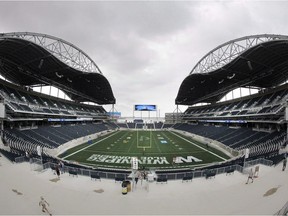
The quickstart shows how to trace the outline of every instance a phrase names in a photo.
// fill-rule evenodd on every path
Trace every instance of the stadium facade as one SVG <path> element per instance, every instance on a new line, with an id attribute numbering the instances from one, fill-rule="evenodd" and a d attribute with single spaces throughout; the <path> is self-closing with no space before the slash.
<path id="1" fill-rule="evenodd" d="M 206 144 L 238 152 L 237 157 L 224 163 L 210 164 L 209 169 L 217 169 L 217 173 L 227 171 L 242 166 L 246 148 L 250 151 L 249 159 L 265 158 L 274 163 L 281 161 L 286 150 L 287 123 L 286 110 L 288 94 L 287 75 L 288 37 L 280 35 L 260 35 L 250 36 L 230 41 L 214 49 L 201 59 L 182 83 L 175 101 L 175 105 L 187 105 L 188 109 L 184 113 L 168 114 L 165 122 L 142 123 L 113 122 L 102 105 L 116 103 L 111 86 L 93 60 L 84 52 L 73 44 L 52 36 L 36 33 L 22 32 L 0 34 L 0 75 L 5 78 L 0 80 L 1 113 L 1 152 L 14 160 L 25 156 L 26 152 L 31 153 L 30 157 L 37 157 L 41 154 L 41 160 L 48 163 L 48 167 L 59 160 L 58 154 L 66 150 L 67 146 L 71 147 L 120 129 L 132 129 L 171 130 L 194 137 Z M 258 94 L 248 96 L 220 103 L 221 98 L 230 91 L 240 87 L 259 88 Z M 33 87 L 54 86 L 66 93 L 70 100 L 66 100 L 32 91 Z M 159 172 L 163 178 L 179 179 L 194 173 L 189 168 L 184 170 L 163 170 Z M 97 169 L 92 171 L 106 178 L 116 178 L 118 174 L 101 171 Z M 90 173 L 79 169 L 86 168 L 79 166 L 75 172 Z M 208 174 L 201 171 L 198 177 Z M 93 106 L 83 102 L 94 102 Z M 204 102 L 208 105 L 196 106 Z M 130 172 L 122 172 L 124 177 Z M 71 165 L 69 161 L 63 161 Z"/>
<path id="2" fill-rule="evenodd" d="M 0 80 L 1 112 L 1 136 L 4 143 L 8 150 L 20 155 L 24 152 L 29 152 L 37 155 L 37 147 L 51 149 L 55 148 L 68 141 L 90 134 L 94 133 L 98 130 L 97 124 L 109 119 L 106 110 L 101 106 L 108 104 L 114 105 L 116 101 L 110 84 L 94 61 L 83 51 L 74 45 L 59 38 L 43 34 L 27 32 L 10 33 L 0 34 L 0 73 L 3 79 Z M 59 98 L 33 91 L 34 86 L 41 88 L 46 86 L 53 86 L 61 90 L 70 98 L 65 100 Z M 62 125 L 64 129 L 69 125 L 75 125 L 75 129 L 67 131 L 63 131 L 57 134 L 49 130 L 53 126 L 57 130 L 56 126 Z M 91 102 L 95 105 L 89 105 L 84 102 Z M 38 129 L 36 133 L 34 129 Z"/>
<path id="3" fill-rule="evenodd" d="M 260 35 L 253 35 L 232 40 L 217 47 L 204 56 L 195 66 L 189 74 L 183 81 L 179 89 L 178 94 L 175 100 L 175 105 L 187 105 L 188 107 L 184 113 L 175 113 L 166 114 L 170 122 L 180 122 L 178 129 L 190 132 L 217 140 L 237 150 L 249 149 L 251 156 L 271 158 L 285 152 L 287 136 L 287 90 L 288 64 L 287 60 L 288 52 L 288 36 L 283 35 L 264 34 Z M 242 89 L 240 88 L 256 89 L 259 93 L 223 102 L 219 102 L 226 94 L 236 89 Z M 207 105 L 198 105 L 203 102 Z"/>

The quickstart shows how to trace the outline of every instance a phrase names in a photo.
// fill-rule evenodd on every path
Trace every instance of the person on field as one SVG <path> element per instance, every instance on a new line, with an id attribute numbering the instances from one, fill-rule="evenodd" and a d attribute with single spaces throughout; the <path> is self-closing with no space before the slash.
<path id="1" fill-rule="evenodd" d="M 60 178 L 60 170 L 58 165 L 55 166 L 55 171 L 58 177 L 59 180 Z"/>
<path id="2" fill-rule="evenodd" d="M 46 204 L 47 205 L 49 206 L 49 204 L 41 195 L 39 205 L 40 206 L 42 207 L 42 212 L 46 212 L 51 216 L 52 216 L 52 215 L 47 208 Z"/>
<path id="3" fill-rule="evenodd" d="M 252 167 L 249 172 L 248 177 L 246 184 L 248 184 L 250 179 L 253 181 L 250 183 L 254 183 L 253 182 L 254 173 Z"/>
<path id="4" fill-rule="evenodd" d="M 286 156 L 283 160 L 283 164 L 282 171 L 285 171 L 287 163 L 287 158 Z"/>

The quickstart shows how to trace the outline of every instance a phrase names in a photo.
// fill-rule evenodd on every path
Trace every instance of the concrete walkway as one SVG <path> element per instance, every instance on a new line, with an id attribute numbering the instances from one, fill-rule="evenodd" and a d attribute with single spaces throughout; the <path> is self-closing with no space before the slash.
<path id="1" fill-rule="evenodd" d="M 48 215 L 42 212 L 38 204 L 40 200 L 40 196 L 43 196 L 50 204 L 49 208 L 53 215 L 224 215 L 272 215 L 282 208 L 284 204 L 288 201 L 288 170 L 281 172 L 282 164 L 275 167 L 268 167 L 260 165 L 259 177 L 254 180 L 255 183 L 245 184 L 248 176 L 237 172 L 231 175 L 221 174 L 211 179 L 197 178 L 190 182 L 184 183 L 180 180 L 174 181 L 168 181 L 168 184 L 157 184 L 154 182 L 149 183 L 149 192 L 145 183 L 138 182 L 137 187 L 126 195 L 122 195 L 121 183 L 115 183 L 114 180 L 101 179 L 101 181 L 95 181 L 85 176 L 72 177 L 67 174 L 62 174 L 59 181 L 50 169 L 42 172 L 35 172 L 29 163 L 13 164 L 3 156 L 0 159 L 0 215 Z"/>

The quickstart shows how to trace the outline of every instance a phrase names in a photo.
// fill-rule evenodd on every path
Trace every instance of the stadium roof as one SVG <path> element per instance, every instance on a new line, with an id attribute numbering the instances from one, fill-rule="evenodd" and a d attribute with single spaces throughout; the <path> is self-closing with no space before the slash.
<path id="1" fill-rule="evenodd" d="M 72 44 L 59 38 L 43 34 L 27 32 L 17 32 L 13 33 L 8 33 L 0 34 L 0 74 L 8 80 L 22 86 L 27 86 L 52 85 L 62 90 L 73 100 L 80 102 L 85 102 L 90 101 L 99 104 L 115 104 L 115 99 L 111 87 L 109 83 L 93 60 L 84 52 Z"/>
<path id="2" fill-rule="evenodd" d="M 288 76 L 288 36 L 280 35 L 263 34 L 244 37 L 230 41 L 219 46 L 212 50 L 199 61 L 182 83 L 180 87 L 176 98 L 175 103 L 181 105 L 191 105 L 202 102 L 213 103 L 218 101 L 229 92 L 237 88 L 242 87 L 271 88 L 276 86 L 286 81 Z"/>

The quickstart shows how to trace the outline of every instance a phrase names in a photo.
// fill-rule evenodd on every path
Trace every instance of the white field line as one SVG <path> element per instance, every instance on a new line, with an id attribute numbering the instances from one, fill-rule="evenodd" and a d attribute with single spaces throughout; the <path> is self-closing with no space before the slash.
<path id="1" fill-rule="evenodd" d="M 102 139 L 101 139 L 94 143 L 83 148 L 68 155 L 62 158 L 65 159 L 82 151 L 86 149 L 95 145 L 101 141 L 102 141 L 111 137 L 120 132 L 118 130 L 116 133 L 112 133 L 112 134 Z"/>
<path id="2" fill-rule="evenodd" d="M 158 141 L 155 136 L 153 136 L 154 142 L 155 140 L 155 145 L 157 148 L 160 154 L 161 153 L 162 153 L 160 148 L 157 142 L 158 142 Z"/>
<path id="3" fill-rule="evenodd" d="M 175 135 L 192 144 L 195 146 L 196 146 L 201 149 L 219 158 L 225 161 L 228 160 L 224 158 L 206 149 L 198 145 L 183 137 L 178 135 L 178 134 L 175 133 L 171 131 L 168 131 Z"/>
<path id="4" fill-rule="evenodd" d="M 137 130 L 137 139 L 136 137 L 137 141 L 137 148 L 140 149 L 151 149 L 152 147 L 152 132 L 150 129 L 150 136 L 149 134 L 150 137 L 150 141 L 149 146 L 147 146 L 141 145 L 140 147 L 139 142 L 139 138 L 138 131 L 139 131 L 141 130 Z"/>

